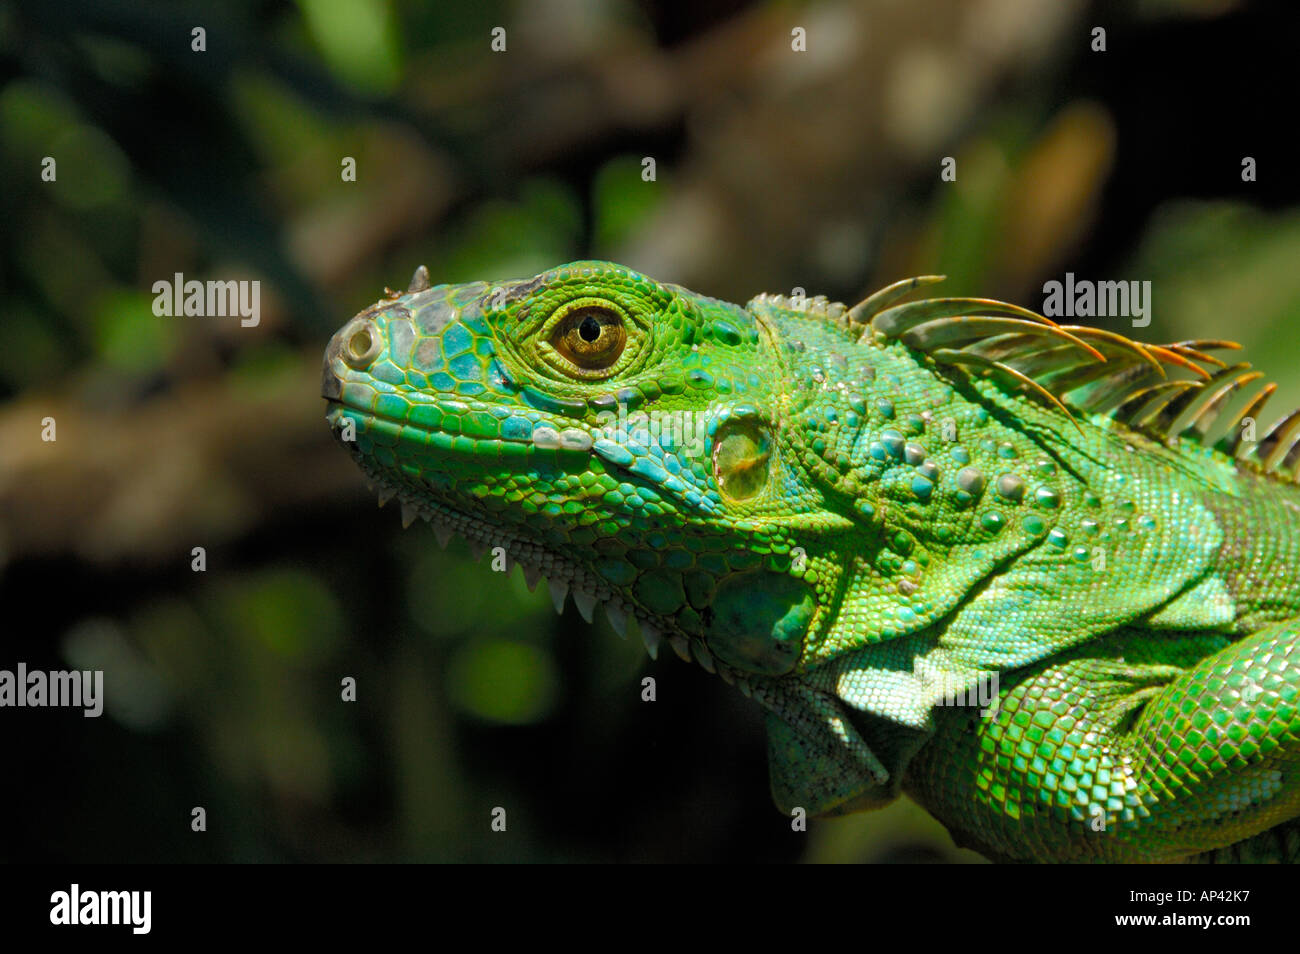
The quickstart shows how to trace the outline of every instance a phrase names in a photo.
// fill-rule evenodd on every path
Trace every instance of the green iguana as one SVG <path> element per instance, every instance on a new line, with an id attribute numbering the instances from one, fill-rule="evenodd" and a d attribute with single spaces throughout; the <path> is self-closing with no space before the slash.
<path id="1" fill-rule="evenodd" d="M 1060 325 L 1019 306 L 984 299 L 940 298 L 898 303 L 934 276 L 895 283 L 853 306 L 762 294 L 743 307 L 652 280 L 621 265 L 592 261 L 567 264 L 527 280 L 431 286 L 426 272 L 347 322 L 327 346 L 322 384 L 330 424 L 386 500 L 396 494 L 407 524 L 417 516 L 519 562 L 530 585 L 546 576 L 558 609 L 570 593 L 586 620 L 601 603 L 620 634 L 635 620 L 652 656 L 662 640 L 753 698 L 766 710 L 773 796 L 782 810 L 834 815 L 877 807 L 906 792 L 938 818 L 958 842 L 1003 861 L 1297 860 L 1300 848 L 1300 488 L 1289 475 L 1300 465 L 1300 411 L 1255 438 L 1254 421 L 1273 386 L 1263 387 L 1220 429 L 1212 425 L 1259 372 L 1210 356 L 1230 341 L 1143 345 L 1100 329 Z"/>

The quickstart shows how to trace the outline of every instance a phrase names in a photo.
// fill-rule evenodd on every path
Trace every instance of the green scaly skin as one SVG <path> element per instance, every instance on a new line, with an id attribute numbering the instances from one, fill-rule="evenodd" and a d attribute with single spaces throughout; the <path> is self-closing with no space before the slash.
<path id="1" fill-rule="evenodd" d="M 621 632 L 635 619 L 652 653 L 661 640 L 743 690 L 767 710 L 773 795 L 780 809 L 832 814 L 877 807 L 907 792 L 945 824 L 958 842 L 1001 860 L 1047 861 L 1295 860 L 1300 853 L 1300 629 L 1300 487 L 1189 439 L 1167 442 L 1101 413 L 1068 415 L 998 377 L 954 370 L 932 344 L 874 333 L 841 304 L 760 296 L 741 308 L 609 263 L 578 261 L 527 280 L 429 287 L 422 269 L 408 292 L 386 298 L 352 319 L 328 345 L 323 380 L 330 424 L 368 476 L 414 516 L 504 552 L 588 616 L 599 602 Z"/>

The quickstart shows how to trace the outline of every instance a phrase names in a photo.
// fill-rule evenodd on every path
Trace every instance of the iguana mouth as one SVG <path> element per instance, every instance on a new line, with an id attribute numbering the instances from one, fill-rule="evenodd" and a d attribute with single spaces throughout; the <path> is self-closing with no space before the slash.
<path id="1" fill-rule="evenodd" d="M 445 438 L 445 446 L 437 446 L 438 453 L 467 453 L 473 455 L 480 452 L 474 445 L 493 446 L 503 444 L 530 446 L 545 450 L 555 449 L 588 452 L 593 447 L 593 437 L 585 427 L 571 427 L 559 430 L 548 425 L 540 425 L 533 428 L 530 435 L 503 433 L 490 438 L 474 436 L 381 413 L 327 394 L 322 394 L 330 402 L 326 417 L 337 431 L 341 425 L 335 422 L 336 411 L 343 410 L 366 417 L 367 421 L 405 429 L 427 435 Z M 432 404 L 442 410 L 453 409 L 462 413 L 474 409 L 462 402 L 454 408 L 446 402 Z M 472 446 L 456 445 L 456 438 L 472 442 Z"/>

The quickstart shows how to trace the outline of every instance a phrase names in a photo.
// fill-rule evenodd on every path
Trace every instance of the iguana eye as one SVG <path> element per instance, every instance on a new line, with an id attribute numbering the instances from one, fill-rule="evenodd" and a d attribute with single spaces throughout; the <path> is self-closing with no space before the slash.
<path id="1" fill-rule="evenodd" d="M 614 365 L 622 354 L 627 343 L 627 330 L 621 316 L 611 311 L 594 307 L 584 307 L 568 314 L 557 324 L 551 334 L 550 343 L 558 353 L 582 371 L 602 371 Z"/>

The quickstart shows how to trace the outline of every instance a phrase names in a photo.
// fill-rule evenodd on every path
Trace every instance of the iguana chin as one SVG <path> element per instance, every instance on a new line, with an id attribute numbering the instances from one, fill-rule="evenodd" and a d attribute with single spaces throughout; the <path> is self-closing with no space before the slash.
<path id="1" fill-rule="evenodd" d="M 427 270 L 348 322 L 328 344 L 322 377 L 330 424 L 385 499 L 397 495 L 405 523 L 419 516 L 480 546 L 501 547 L 532 584 L 546 576 L 558 609 L 570 593 L 586 620 L 601 603 L 620 634 L 635 620 L 652 656 L 661 640 L 749 695 L 766 710 L 773 796 L 780 809 L 830 815 L 880 806 L 906 791 L 945 824 L 957 842 L 1004 861 L 1295 860 L 1300 854 L 1300 490 L 1288 475 L 1300 464 L 1300 412 L 1254 438 L 1253 424 L 1271 385 L 1243 404 L 1211 447 L 1213 423 L 1258 373 L 1208 353 L 1237 346 L 1216 340 L 1145 346 L 1099 329 L 1060 326 L 1024 308 L 986 299 L 940 298 L 898 303 L 933 276 L 894 283 L 855 306 L 763 294 L 738 307 L 603 261 L 569 263 L 526 280 L 430 286 Z"/>

